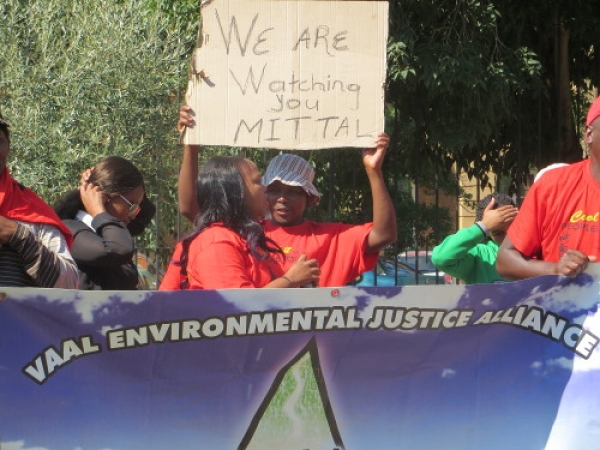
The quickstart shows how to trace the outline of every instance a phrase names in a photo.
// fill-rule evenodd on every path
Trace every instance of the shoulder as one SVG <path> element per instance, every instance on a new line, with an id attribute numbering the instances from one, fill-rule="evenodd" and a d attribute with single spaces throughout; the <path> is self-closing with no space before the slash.
<path id="1" fill-rule="evenodd" d="M 335 233 L 341 232 L 349 229 L 367 227 L 373 224 L 370 223 L 366 224 L 349 224 L 341 222 L 327 222 L 305 221 L 304 223 L 306 227 L 314 231 L 322 232 Z"/>
<path id="2" fill-rule="evenodd" d="M 216 242 L 223 241 L 234 242 L 239 243 L 244 241 L 243 238 L 234 231 L 230 229 L 225 227 L 221 224 L 212 224 L 212 225 L 203 230 L 194 238 L 194 242 Z"/>
<path id="3" fill-rule="evenodd" d="M 531 189 L 535 188 L 544 190 L 549 189 L 555 189 L 560 185 L 572 183 L 577 183 L 581 181 L 589 171 L 590 160 L 588 159 L 565 166 L 557 167 L 544 173 L 533 185 Z"/>
<path id="4" fill-rule="evenodd" d="M 61 230 L 57 226 L 49 224 L 17 221 L 20 226 L 30 234 L 38 239 L 40 243 L 51 251 L 59 253 L 65 252 L 68 253 L 68 246 L 67 239 Z"/>
<path id="5" fill-rule="evenodd" d="M 62 221 L 65 225 L 71 232 L 74 240 L 79 234 L 83 232 L 88 232 L 94 234 L 96 233 L 84 223 L 78 220 L 74 219 L 66 219 Z"/>
<path id="6" fill-rule="evenodd" d="M 527 193 L 523 203 L 519 209 L 526 210 L 533 205 L 552 204 L 559 204 L 566 195 L 571 195 L 576 191 L 580 191 L 580 189 L 575 189 L 587 184 L 586 180 L 591 179 L 589 164 L 589 159 L 584 161 L 553 169 L 547 172 L 533 184 Z M 516 219 L 522 214 L 520 212 Z"/>
<path id="7" fill-rule="evenodd" d="M 84 230 L 90 230 L 90 228 L 84 223 L 78 220 L 74 219 L 65 219 L 61 221 L 73 232 L 73 233 Z"/>
<path id="8" fill-rule="evenodd" d="M 32 233 L 40 237 L 44 236 L 57 237 L 64 237 L 64 236 L 60 228 L 56 225 L 38 222 L 32 222 L 16 221 L 20 224 L 24 226 Z"/>

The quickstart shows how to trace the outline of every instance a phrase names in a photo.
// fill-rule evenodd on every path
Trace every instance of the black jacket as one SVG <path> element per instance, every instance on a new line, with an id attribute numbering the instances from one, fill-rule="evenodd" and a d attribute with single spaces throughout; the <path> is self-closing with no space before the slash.
<path id="1" fill-rule="evenodd" d="M 138 282 L 138 272 L 133 259 L 135 255 L 135 244 L 134 237 L 142 234 L 156 213 L 156 207 L 145 195 L 140 205 L 141 209 L 138 215 L 127 226 L 115 217 L 105 212 L 97 215 L 92 222 L 95 232 L 82 222 L 75 219 L 78 211 L 84 209 L 78 190 L 74 190 L 61 197 L 55 206 L 55 211 L 72 232 L 74 238 L 71 252 L 82 274 L 80 280 L 79 289 L 92 290 L 132 290 L 137 288 Z"/>
<path id="2" fill-rule="evenodd" d="M 138 283 L 138 272 L 133 260 L 135 252 L 135 241 L 124 223 L 108 213 L 104 212 L 93 218 L 92 225 L 96 232 L 80 221 L 75 219 L 62 220 L 73 233 L 73 243 L 71 252 L 81 272 L 79 289 L 88 290 L 136 290 Z"/>

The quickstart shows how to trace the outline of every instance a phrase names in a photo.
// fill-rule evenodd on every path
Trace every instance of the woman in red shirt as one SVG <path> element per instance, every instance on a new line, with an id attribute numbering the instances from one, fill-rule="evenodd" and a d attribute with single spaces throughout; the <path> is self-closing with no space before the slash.
<path id="1" fill-rule="evenodd" d="M 266 237 L 258 221 L 267 214 L 268 204 L 260 173 L 255 163 L 245 158 L 234 156 L 217 156 L 208 160 L 200 171 L 197 182 L 197 196 L 200 213 L 195 221 L 196 229 L 178 244 L 159 290 L 188 289 L 259 288 L 265 287 L 278 288 L 297 287 L 313 283 L 317 285 L 320 271 L 316 259 L 302 258 L 285 273 L 274 256 L 282 251 L 271 239 Z"/>

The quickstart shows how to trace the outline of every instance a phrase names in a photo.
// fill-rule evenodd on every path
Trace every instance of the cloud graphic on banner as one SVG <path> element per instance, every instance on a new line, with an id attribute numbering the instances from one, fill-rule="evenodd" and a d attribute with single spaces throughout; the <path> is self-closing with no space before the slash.
<path id="1" fill-rule="evenodd" d="M 42 447 L 27 447 L 23 446 L 25 445 L 24 441 L 13 441 L 11 442 L 0 442 L 0 448 L 3 450 L 47 450 L 46 448 Z"/>
<path id="2" fill-rule="evenodd" d="M 561 358 L 551 359 L 544 362 L 542 361 L 535 361 L 530 365 L 531 371 L 539 376 L 544 376 L 544 377 L 549 375 L 557 370 L 565 370 L 569 373 L 571 371 L 573 366 L 573 362 L 571 358 L 559 357 Z"/>
<path id="3" fill-rule="evenodd" d="M 561 357 L 556 359 L 550 360 L 546 363 L 546 366 L 555 368 L 557 367 L 562 369 L 571 370 L 573 365 L 573 360 L 569 358 L 563 357 Z"/>
<path id="4" fill-rule="evenodd" d="M 82 323 L 90 324 L 94 322 L 95 318 L 98 314 L 103 315 L 111 313 L 111 308 L 119 304 L 140 304 L 153 295 L 155 295 L 156 291 L 127 291 L 126 296 L 119 292 L 115 292 L 110 296 L 111 291 L 86 291 L 55 289 L 49 289 L 44 292 L 44 300 L 49 304 L 57 303 L 63 305 L 68 305 L 72 307 L 75 313 L 79 315 Z M 35 292 L 35 289 L 28 289 L 23 292 Z"/>
<path id="5" fill-rule="evenodd" d="M 149 297 L 153 293 L 150 291 L 132 291 L 128 292 L 127 296 L 122 297 L 118 295 L 107 296 L 105 291 L 89 291 L 97 294 L 90 296 L 86 295 L 85 302 L 78 299 L 73 300 L 73 306 L 75 310 L 81 317 L 82 323 L 93 323 L 96 315 L 104 315 L 109 314 L 110 307 L 116 303 L 124 303 L 137 304 L 141 303 Z"/>
<path id="6" fill-rule="evenodd" d="M 442 378 L 449 379 L 454 378 L 457 374 L 457 373 L 454 369 L 448 368 L 447 368 L 443 370 L 441 376 Z"/>

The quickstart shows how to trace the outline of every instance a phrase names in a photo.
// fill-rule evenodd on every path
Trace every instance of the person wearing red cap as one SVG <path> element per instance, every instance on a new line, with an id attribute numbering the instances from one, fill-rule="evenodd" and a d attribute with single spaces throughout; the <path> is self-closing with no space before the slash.
<path id="1" fill-rule="evenodd" d="M 600 253 L 600 96 L 593 103 L 588 111 L 584 136 L 588 149 L 589 158 L 580 162 L 556 168 L 546 173 L 533 184 L 524 201 L 499 250 L 496 268 L 499 274 L 506 279 L 514 280 L 543 275 L 556 274 L 573 277 L 584 271 L 590 262 L 596 262 Z"/>
<path id="2" fill-rule="evenodd" d="M 33 192 L 18 183 L 12 178 L 6 165 L 6 159 L 10 151 L 9 125 L 0 116 L 0 286 L 7 287 L 77 288 L 79 276 L 77 266 L 70 253 L 71 233 L 49 206 Z"/>
<path id="3" fill-rule="evenodd" d="M 277 156 L 271 160 L 263 177 L 269 203 L 270 217 L 262 222 L 266 235 L 278 244 L 284 251 L 282 265 L 285 271 L 305 255 L 318 261 L 321 270 L 319 287 L 336 287 L 343 286 L 354 280 L 362 273 L 375 267 L 380 252 L 383 248 L 396 240 L 397 232 L 395 209 L 383 178 L 382 165 L 390 138 L 383 132 L 375 136 L 373 148 L 363 149 L 362 158 L 371 188 L 373 200 L 373 222 L 357 225 L 329 222 L 316 222 L 303 219 L 305 210 L 318 202 L 321 196 L 313 183 L 315 173 L 313 167 L 300 156 L 288 153 Z M 199 146 L 186 145 L 179 177 L 179 200 L 180 212 L 192 222 L 199 210 L 194 188 L 197 173 Z M 189 126 L 193 126 L 192 109 L 188 106 L 181 106 L 177 129 L 182 132 Z"/>

